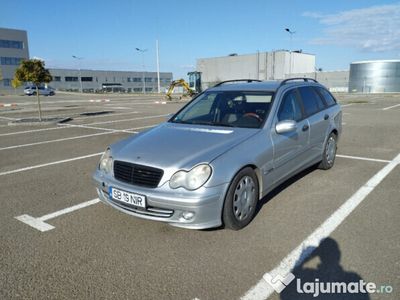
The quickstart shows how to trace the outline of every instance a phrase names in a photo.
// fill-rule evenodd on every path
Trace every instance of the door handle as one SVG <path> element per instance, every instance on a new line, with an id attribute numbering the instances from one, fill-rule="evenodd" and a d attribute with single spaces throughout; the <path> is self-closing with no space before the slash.
<path id="1" fill-rule="evenodd" d="M 328 120 L 329 119 L 329 115 L 327 114 L 324 115 L 324 120 Z"/>
<path id="2" fill-rule="evenodd" d="M 307 131 L 309 128 L 310 127 L 306 124 L 302 127 L 302 131 Z"/>

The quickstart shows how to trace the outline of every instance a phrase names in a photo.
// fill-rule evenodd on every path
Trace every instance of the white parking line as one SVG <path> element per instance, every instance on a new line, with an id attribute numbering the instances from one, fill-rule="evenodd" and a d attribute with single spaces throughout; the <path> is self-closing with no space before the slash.
<path id="1" fill-rule="evenodd" d="M 142 117 L 137 118 L 133 118 L 116 120 L 109 121 L 95 122 L 83 124 L 86 125 L 94 125 L 107 124 L 123 122 L 127 122 L 137 120 L 150 119 L 155 118 L 159 118 L 164 117 L 170 115 L 168 114 L 163 114 L 159 115 L 155 115 Z"/>
<path id="2" fill-rule="evenodd" d="M 62 129 L 58 127 L 52 127 L 50 128 L 45 128 L 30 130 L 20 131 L 16 132 L 12 132 L 0 134 L 0 136 L 7 136 L 23 134 L 36 132 L 47 131 L 59 129 Z M 8 128 L 8 125 L 7 126 Z"/>
<path id="3" fill-rule="evenodd" d="M 112 113 L 101 113 L 97 115 L 82 115 L 82 113 L 73 113 L 65 114 L 45 115 L 46 118 L 61 117 L 70 117 L 74 119 L 75 120 L 79 119 L 94 118 L 110 117 L 122 115 L 135 114 L 140 112 L 137 111 L 131 111 L 133 112 L 115 113 L 115 114 L 111 112 Z M 86 113 L 91 113 L 89 112 L 83 112 Z M 102 108 L 103 110 L 106 108 Z M 114 107 L 111 108 L 115 109 Z M 126 108 L 129 109 L 131 108 Z"/>
<path id="4" fill-rule="evenodd" d="M 55 165 L 69 162 L 79 160 L 93 157 L 102 155 L 104 153 L 102 152 L 98 152 L 100 153 L 96 153 L 82 156 L 66 159 L 48 163 L 31 166 L 17 169 L 8 171 L 0 172 L 0 176 L 2 176 L 17 173 L 45 167 Z"/>
<path id="5" fill-rule="evenodd" d="M 353 103 L 348 104 L 340 105 L 342 107 L 347 107 L 353 105 Z"/>
<path id="6" fill-rule="evenodd" d="M 379 162 L 388 163 L 391 161 L 389 160 L 377 159 L 364 157 L 352 156 L 347 155 L 343 155 L 337 154 L 337 157 L 353 159 L 358 160 L 370 161 Z"/>
<path id="7" fill-rule="evenodd" d="M 400 162 L 400 154 L 374 176 L 349 199 L 301 244 L 286 257 L 277 268 L 270 272 L 270 274 L 284 274 L 289 272 L 294 267 L 294 263 L 297 262 L 299 257 L 303 257 L 302 250 L 310 246 L 319 245 L 323 238 L 327 237 L 358 205 Z M 97 198 L 92 200 L 84 202 L 74 206 L 70 207 L 36 218 L 26 214 L 15 217 L 18 220 L 42 232 L 56 228 L 45 222 L 58 216 L 98 203 L 100 200 Z M 263 299 L 268 297 L 272 294 L 273 290 L 263 279 L 257 285 L 247 292 L 243 299 Z M 0 173 L 0 176 L 21 172 L 44 167 L 73 161 L 102 155 L 102 152 L 63 160 L 24 168 Z M 359 159 L 385 162 L 387 161 L 351 156 L 344 156 L 340 156 L 352 159 Z"/>
<path id="8" fill-rule="evenodd" d="M 42 232 L 48 231 L 54 229 L 55 227 L 45 222 L 46 221 L 54 218 L 74 211 L 100 202 L 101 201 L 97 198 L 92 200 L 81 203 L 77 205 L 60 210 L 43 216 L 38 218 L 35 218 L 31 216 L 26 214 L 15 217 L 18 220 Z"/>
<path id="9" fill-rule="evenodd" d="M 397 104 L 395 105 L 383 108 L 382 110 L 387 110 L 400 106 L 400 104 Z"/>
<path id="10" fill-rule="evenodd" d="M 18 120 L 17 118 L 13 118 L 9 117 L 0 116 L 0 119 L 11 120 L 13 121 Z"/>
<path id="11" fill-rule="evenodd" d="M 135 130 L 149 128 L 151 128 L 156 126 L 159 124 L 152 124 L 154 125 L 150 125 L 138 127 L 127 129 L 125 130 L 130 131 L 134 133 L 140 133 L 137 131 L 132 131 Z"/>
<path id="12" fill-rule="evenodd" d="M 104 152 L 98 152 L 100 153 L 91 154 L 72 158 L 53 162 L 42 164 L 31 166 L 13 170 L 8 171 L 0 172 L 0 176 L 12 174 L 30 170 L 54 165 L 73 161 L 92 157 L 101 155 Z M 148 128 L 156 126 L 157 125 L 150 125 L 148 126 L 137 127 L 123 131 L 124 132 L 135 133 L 139 133 L 136 131 L 132 131 L 130 130 L 137 129 L 141 129 Z"/>
<path id="13" fill-rule="evenodd" d="M 114 130 L 116 131 L 108 132 L 103 132 L 85 135 L 76 136 L 72 137 L 56 139 L 32 143 L 17 145 L 5 147 L 0 148 L 0 151 L 15 149 L 33 146 L 46 144 L 58 142 L 62 142 L 72 140 L 86 138 L 97 136 L 110 134 L 118 132 L 118 130 Z"/>
<path id="14" fill-rule="evenodd" d="M 129 131 L 129 129 L 123 130 L 125 129 L 120 130 L 118 129 L 114 129 L 98 127 L 88 126 L 84 125 L 66 124 L 59 124 L 59 126 L 68 127 L 82 128 L 87 129 L 99 130 L 115 132 L 133 133 L 138 133 L 135 131 Z"/>
<path id="15" fill-rule="evenodd" d="M 59 104 L 61 105 L 65 103 L 83 103 L 94 104 L 98 105 L 100 103 L 98 102 L 90 102 L 89 99 L 86 100 L 67 100 L 47 101 L 42 101 L 40 102 L 44 105 L 51 104 Z M 116 100 L 112 100 L 113 104 L 136 105 L 154 105 L 154 104 L 153 100 L 149 100 L 146 102 L 130 102 L 129 99 L 118 100 L 114 99 Z M 22 102 L 17 104 L 19 105 L 17 106 L 33 106 L 37 105 L 33 102 Z"/>
<path id="16" fill-rule="evenodd" d="M 158 124 L 152 124 L 152 125 L 137 127 L 126 129 L 112 129 L 108 132 L 109 129 L 102 128 L 92 127 L 90 129 L 108 130 L 105 132 L 96 133 L 92 134 L 70 137 L 57 139 L 38 142 L 18 145 L 4 147 L 0 149 L 0 151 L 27 147 L 45 144 L 58 142 L 62 142 L 70 140 L 86 138 L 103 135 L 118 133 L 129 133 L 134 134 L 138 133 L 135 129 L 140 129 L 153 127 L 157 125 Z M 84 125 L 77 125 L 78 128 L 78 126 L 82 126 L 83 128 L 87 127 L 88 128 L 88 126 L 83 127 Z"/>
<path id="17" fill-rule="evenodd" d="M 377 186 L 400 162 L 400 154 L 399 154 L 372 177 L 360 188 L 343 204 L 311 234 L 279 263 L 277 267 L 265 274 L 264 276 L 269 275 L 273 278 L 278 275 L 284 278 L 297 266 L 301 264 L 312 252 L 315 249 L 319 246 L 321 242 L 331 234 L 350 214 Z M 247 292 L 241 299 L 266 299 L 273 294 L 274 290 L 263 278 L 258 283 Z"/>
<path id="18" fill-rule="evenodd" d="M 14 132 L 0 134 L 0 136 L 7 136 L 23 134 L 31 133 L 36 132 L 46 131 L 64 129 L 68 127 L 64 127 L 60 126 L 61 125 L 71 125 L 66 123 L 62 123 L 57 125 L 59 125 L 59 126 L 55 127 L 38 129 L 29 130 Z M 169 114 L 165 114 L 163 115 L 157 115 L 141 117 L 126 119 L 121 120 L 117 120 L 101 122 L 97 122 L 80 124 L 78 125 L 96 125 L 112 123 L 117 123 L 118 121 L 123 122 L 129 121 L 130 120 L 132 121 L 145 119 L 158 118 L 163 117 L 168 115 Z"/>

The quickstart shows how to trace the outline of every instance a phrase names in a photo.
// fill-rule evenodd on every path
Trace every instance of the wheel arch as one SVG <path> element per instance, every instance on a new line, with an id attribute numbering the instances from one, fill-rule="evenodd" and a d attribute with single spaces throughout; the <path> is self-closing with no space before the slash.
<path id="1" fill-rule="evenodd" d="M 233 180 L 239 172 L 248 167 L 252 169 L 255 173 L 257 178 L 259 190 L 259 194 L 258 199 L 259 200 L 262 198 L 263 184 L 262 172 L 261 171 L 255 164 L 250 163 L 243 166 L 235 172 L 230 181 L 230 185 L 231 184 Z"/>

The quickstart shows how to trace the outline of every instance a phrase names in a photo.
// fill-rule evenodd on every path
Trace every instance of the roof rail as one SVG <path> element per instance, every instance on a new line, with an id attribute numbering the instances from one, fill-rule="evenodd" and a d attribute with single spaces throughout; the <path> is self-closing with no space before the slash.
<path id="1" fill-rule="evenodd" d="M 294 78 L 289 78 L 282 81 L 279 86 L 280 87 L 285 84 L 289 81 L 303 80 L 305 82 L 312 81 L 316 83 L 318 83 L 318 81 L 312 78 L 300 77 L 296 77 Z"/>
<path id="2" fill-rule="evenodd" d="M 244 81 L 249 83 L 252 82 L 262 82 L 261 80 L 255 79 L 236 79 L 232 80 L 228 80 L 220 82 L 213 86 L 214 87 L 216 87 L 222 85 L 226 83 L 235 82 L 242 82 Z"/>

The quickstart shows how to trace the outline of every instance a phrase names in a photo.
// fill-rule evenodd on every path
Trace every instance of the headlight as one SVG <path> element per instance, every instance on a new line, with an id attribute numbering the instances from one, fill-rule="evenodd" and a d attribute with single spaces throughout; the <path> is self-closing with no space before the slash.
<path id="1" fill-rule="evenodd" d="M 106 173 L 110 173 L 112 172 L 113 164 L 113 159 L 111 155 L 111 152 L 109 148 L 107 148 L 105 152 L 103 154 L 100 160 L 99 165 L 99 169 L 104 172 Z"/>
<path id="2" fill-rule="evenodd" d="M 199 188 L 206 183 L 212 173 L 211 166 L 204 164 L 197 166 L 193 168 L 188 172 L 183 170 L 176 172 L 171 178 L 169 182 L 170 187 L 174 189 L 182 187 L 188 190 L 195 190 Z"/>

